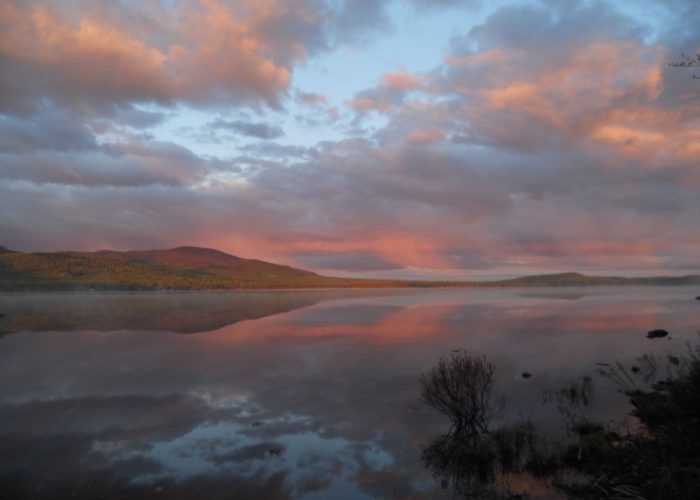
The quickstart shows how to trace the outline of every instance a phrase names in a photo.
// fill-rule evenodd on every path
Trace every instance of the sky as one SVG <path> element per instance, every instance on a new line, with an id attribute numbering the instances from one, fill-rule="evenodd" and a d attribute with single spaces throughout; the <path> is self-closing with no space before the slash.
<path id="1" fill-rule="evenodd" d="M 700 51 L 700 3 L 695 0 L 588 1 L 584 0 L 204 0 L 36 1 L 0 0 L 0 245 L 22 251 L 155 249 L 189 245 L 212 247 L 240 256 L 288 264 L 336 276 L 465 279 L 570 271 L 630 275 L 700 273 L 700 83 L 689 69 L 668 65 Z"/>

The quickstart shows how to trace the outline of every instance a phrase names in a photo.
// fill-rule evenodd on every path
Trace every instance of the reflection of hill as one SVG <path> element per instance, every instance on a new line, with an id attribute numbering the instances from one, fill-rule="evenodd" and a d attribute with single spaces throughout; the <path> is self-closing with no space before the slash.
<path id="1" fill-rule="evenodd" d="M 518 295 L 525 297 L 550 299 L 569 300 L 579 300 L 585 297 L 588 294 L 580 292 L 564 293 L 557 291 L 552 292 L 529 293 L 522 293 Z"/>
<path id="2" fill-rule="evenodd" d="M 341 296 L 341 292 L 319 293 L 310 291 L 290 293 L 285 292 L 196 294 L 103 294 L 33 295 L 6 296 L 0 300 L 5 317 L 0 319 L 0 333 L 11 333 L 24 331 L 125 330 L 166 331 L 177 333 L 194 333 L 214 330 L 243 320 L 256 319 L 313 305 L 323 299 Z"/>
<path id="3" fill-rule="evenodd" d="M 350 488 L 376 498 L 453 498 L 430 480 L 435 469 L 422 465 L 420 448 L 447 431 L 448 422 L 418 401 L 418 375 L 442 355 L 459 348 L 488 355 L 498 369 L 497 391 L 509 401 L 503 424 L 517 422 L 519 408 L 546 435 L 560 431 L 561 415 L 555 403 L 543 404 L 543 392 L 588 373 L 597 381 L 592 419 L 606 420 L 627 415 L 624 399 L 614 384 L 595 375 L 597 361 L 631 360 L 652 348 L 659 354 L 685 352 L 684 341 L 697 330 L 697 304 L 685 290 L 616 290 L 597 290 L 584 300 L 568 301 L 522 297 L 519 290 L 340 291 L 195 294 L 74 294 L 64 298 L 49 294 L 0 294 L 0 310 L 13 322 L 16 314 L 56 314 L 56 321 L 72 310 L 77 317 L 99 308 L 102 314 L 134 314 L 127 327 L 161 326 L 170 314 L 219 317 L 220 312 L 260 295 L 265 310 L 291 306 L 289 295 L 319 304 L 255 321 L 245 321 L 201 335 L 145 334 L 138 330 L 112 333 L 79 332 L 9 335 L 0 342 L 0 481 L 5 498 L 49 498 L 69 497 L 77 484 L 90 486 L 80 498 L 277 498 L 270 485 L 278 473 L 294 499 L 309 494 L 336 499 Z M 507 476 L 515 491 L 528 491 L 533 498 L 551 498 L 551 490 L 537 490 L 521 476 Z M 445 457 L 448 467 L 470 458 L 469 450 L 456 444 L 435 451 L 455 451 L 457 458 Z M 648 340 L 644 337 L 652 326 L 671 330 L 673 340 Z M 187 483 L 193 462 L 207 467 Z M 267 453 L 277 445 L 287 450 L 279 456 Z M 260 471 L 259 482 L 246 480 L 251 471 Z M 150 473 L 157 478 L 151 483 L 135 482 Z M 133 301 L 150 300 L 150 311 Z M 195 480 L 198 496 L 186 494 Z M 525 370 L 534 373 L 530 380 L 520 378 Z M 147 316 L 160 313 L 159 325 Z M 232 482 L 218 482 L 219 472 Z"/>

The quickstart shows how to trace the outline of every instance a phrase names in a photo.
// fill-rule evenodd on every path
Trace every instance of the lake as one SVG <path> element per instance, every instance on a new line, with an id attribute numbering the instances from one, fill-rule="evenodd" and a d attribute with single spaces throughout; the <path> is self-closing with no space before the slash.
<path id="1" fill-rule="evenodd" d="M 421 459 L 422 449 L 450 428 L 449 420 L 419 399 L 419 378 L 442 357 L 460 349 L 486 357 L 495 367 L 495 391 L 506 399 L 498 421 L 530 420 L 555 440 L 565 427 L 561 407 L 603 421 L 623 421 L 630 411 L 617 383 L 599 373 L 617 365 L 638 366 L 653 380 L 662 378 L 671 365 L 660 363 L 657 374 L 635 359 L 649 352 L 661 360 L 688 352 L 686 343 L 698 341 L 700 303 L 694 300 L 698 290 L 686 287 L 561 288 L 280 291 L 232 293 L 178 293 L 0 294 L 0 418 L 0 496 L 7 498 L 349 498 L 451 498 Z M 556 492 L 526 477 L 512 477 L 513 489 L 525 489 L 538 498 L 559 498 Z M 585 401 L 570 401 L 561 388 L 589 379 Z M 646 333 L 658 327 L 671 332 L 667 338 L 646 339 Z"/>

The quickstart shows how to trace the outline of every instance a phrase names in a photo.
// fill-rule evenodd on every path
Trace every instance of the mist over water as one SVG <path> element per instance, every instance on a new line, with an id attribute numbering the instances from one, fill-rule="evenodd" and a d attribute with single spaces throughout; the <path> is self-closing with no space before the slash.
<path id="1" fill-rule="evenodd" d="M 483 356 L 496 367 L 494 390 L 507 401 L 498 419 L 504 423 L 527 419 L 554 439 L 563 430 L 560 389 L 585 377 L 592 379 L 587 403 L 572 403 L 569 410 L 604 421 L 625 419 L 630 409 L 618 386 L 598 371 L 617 362 L 630 363 L 643 354 L 680 355 L 699 337 L 697 290 L 685 287 L 597 288 L 466 290 L 299 291 L 207 294 L 142 294 L 0 295 L 0 413 L 0 490 L 40 498 L 74 494 L 78 497 L 171 495 L 180 498 L 411 498 L 450 497 L 421 462 L 421 450 L 450 427 L 450 422 L 419 399 L 419 377 L 441 357 L 459 349 Z M 671 332 L 667 338 L 648 340 L 645 333 L 659 327 Z M 555 492 L 538 492 L 539 496 L 556 498 Z"/>

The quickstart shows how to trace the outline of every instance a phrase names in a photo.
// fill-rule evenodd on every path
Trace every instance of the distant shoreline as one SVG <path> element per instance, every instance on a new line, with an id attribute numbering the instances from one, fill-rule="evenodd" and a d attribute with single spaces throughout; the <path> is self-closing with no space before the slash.
<path id="1" fill-rule="evenodd" d="M 202 292 L 343 289 L 435 289 L 458 288 L 521 288 L 591 286 L 700 286 L 700 275 L 641 277 L 590 276 L 575 272 L 570 272 L 486 281 L 464 281 L 369 279 L 328 277 L 304 270 L 253 259 L 244 259 L 212 249 L 193 247 L 180 247 L 169 250 L 31 253 L 16 252 L 0 247 L 0 292 L 171 292 L 198 291 Z"/>
<path id="2" fill-rule="evenodd" d="M 211 294 L 240 293 L 329 291 L 360 290 L 369 291 L 396 290 L 417 291 L 421 290 L 498 289 L 529 289 L 558 288 L 562 289 L 577 288 L 674 287 L 700 287 L 700 280 L 691 282 L 678 282 L 640 283 L 633 281 L 639 278 L 625 278 L 631 282 L 593 283 L 568 283 L 550 284 L 546 283 L 528 284 L 502 284 L 495 282 L 487 282 L 461 283 L 453 285 L 429 285 L 422 281 L 417 285 L 412 282 L 408 284 L 374 285 L 353 285 L 337 286 L 339 285 L 301 287 L 219 288 L 191 288 L 169 289 L 147 288 L 105 288 L 91 289 L 70 287 L 69 285 L 46 288 L 25 288 L 5 289 L 0 283 L 0 294 L 32 294 L 36 293 L 55 294 L 67 293 L 78 294 L 96 294 L 107 293 L 130 294 L 155 293 L 172 294 L 197 293 Z"/>

